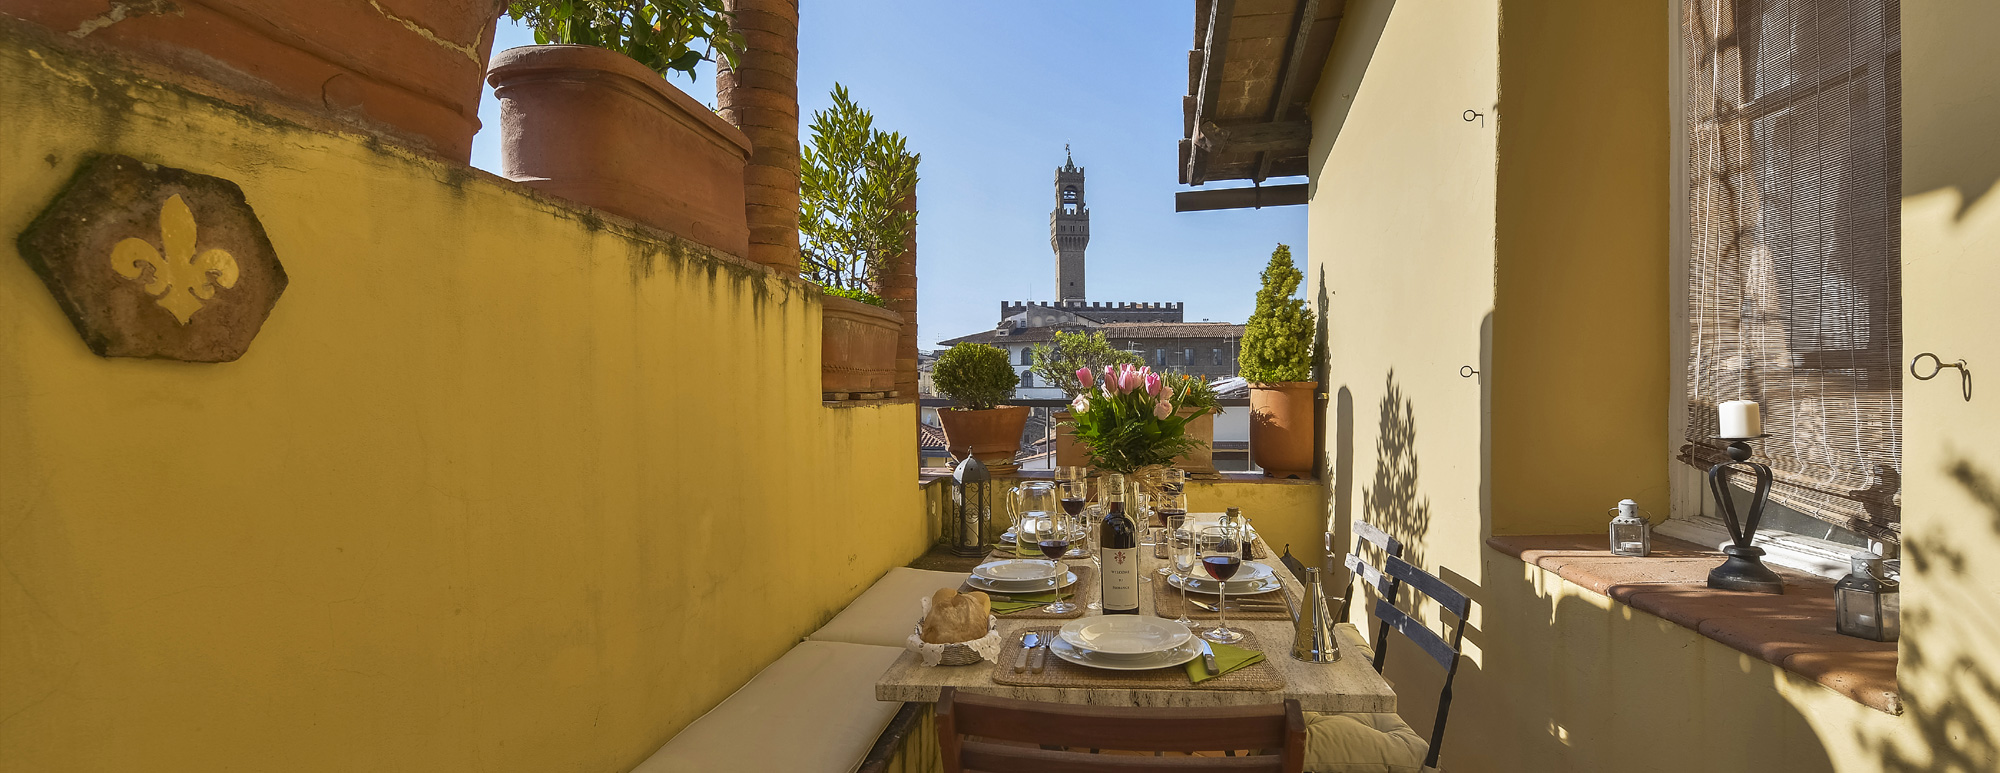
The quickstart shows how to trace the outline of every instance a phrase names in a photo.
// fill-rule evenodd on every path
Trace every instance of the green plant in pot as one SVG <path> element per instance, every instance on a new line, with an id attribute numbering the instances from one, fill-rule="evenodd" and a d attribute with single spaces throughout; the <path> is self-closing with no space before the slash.
<path id="1" fill-rule="evenodd" d="M 663 77 L 677 71 L 692 76 L 703 59 L 732 64 L 743 45 L 722 0 L 515 0 L 507 5 L 508 15 L 532 28 L 540 45 L 516 47 L 496 54 L 486 76 L 500 105 L 501 175 L 547 193 L 586 204 L 735 256 L 749 255 L 744 174 L 752 147 L 747 137 L 708 107 Z"/>
<path id="2" fill-rule="evenodd" d="M 1143 359 L 1138 354 L 1113 347 L 1102 332 L 1075 332 L 1057 331 L 1050 343 L 1034 345 L 1031 349 L 1032 363 L 1031 371 L 1040 383 L 1062 388 L 1066 399 L 1073 401 L 1087 389 L 1080 380 L 1080 372 L 1099 372 L 1116 365 L 1143 365 Z M 1057 466 L 1085 466 L 1088 462 L 1086 451 L 1076 437 L 1070 411 L 1058 411 L 1053 414 L 1056 424 L 1055 449 Z"/>
<path id="3" fill-rule="evenodd" d="M 1262 283 L 1241 344 L 1240 373 L 1251 384 L 1251 459 L 1271 477 L 1310 478 L 1315 474 L 1314 442 L 1317 432 L 1315 402 L 1318 383 L 1310 380 L 1314 321 L 1302 298 L 1296 296 L 1304 274 L 1294 265 L 1289 247 L 1279 244 L 1262 275 Z"/>
<path id="4" fill-rule="evenodd" d="M 822 289 L 822 382 L 825 393 L 871 393 L 893 387 L 902 317 L 888 310 L 880 289 L 889 261 L 910 247 L 915 225 L 913 199 L 920 156 L 908 151 L 904 136 L 875 128 L 873 114 L 857 105 L 843 85 L 834 85 L 831 108 L 815 111 L 810 126 L 811 137 L 801 148 L 801 275 Z"/>
<path id="5" fill-rule="evenodd" d="M 1019 468 L 1015 461 L 1029 412 L 1027 407 L 1000 404 L 1011 395 L 1018 380 L 1004 350 L 986 344 L 961 343 L 941 354 L 933 365 L 933 378 L 937 391 L 953 401 L 957 407 L 939 411 L 948 446 L 954 457 L 974 456 L 992 472 L 997 474 L 1010 473 Z"/>

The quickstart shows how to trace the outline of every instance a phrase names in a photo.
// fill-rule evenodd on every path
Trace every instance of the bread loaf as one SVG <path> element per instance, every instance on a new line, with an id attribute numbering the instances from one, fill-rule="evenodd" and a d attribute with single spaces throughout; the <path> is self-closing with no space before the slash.
<path id="1" fill-rule="evenodd" d="M 988 633 L 991 600 L 987 595 L 976 591 L 963 594 L 949 588 L 940 589 L 932 596 L 930 611 L 921 626 L 920 637 L 925 642 L 935 644 L 958 643 L 979 639 Z"/>

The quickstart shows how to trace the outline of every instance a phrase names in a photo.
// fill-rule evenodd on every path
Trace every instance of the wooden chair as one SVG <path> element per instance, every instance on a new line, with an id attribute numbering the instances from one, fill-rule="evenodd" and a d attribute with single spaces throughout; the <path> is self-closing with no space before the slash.
<path id="1" fill-rule="evenodd" d="M 1395 714 L 1315 715 L 1309 719 L 1309 758 L 1318 767 L 1338 768 L 1360 756 L 1368 763 L 1389 762 L 1406 767 L 1417 766 L 1420 756 L 1423 770 L 1435 769 L 1445 732 L 1466 618 L 1469 612 L 1469 599 L 1441 579 L 1410 564 L 1392 555 L 1386 562 L 1386 580 L 1405 584 L 1433 601 L 1452 618 L 1448 640 L 1395 606 L 1392 594 L 1379 598 L 1373 611 L 1385 628 L 1402 635 L 1446 670 L 1430 740 L 1426 743 Z M 1385 639 L 1378 639 L 1375 662 L 1379 671 L 1388 647 Z"/>
<path id="2" fill-rule="evenodd" d="M 1383 573 L 1361 556 L 1365 545 L 1374 544 L 1389 561 L 1401 561 L 1404 550 L 1402 543 L 1382 530 L 1363 521 L 1357 520 L 1352 523 L 1356 539 L 1354 551 L 1344 556 L 1344 564 L 1350 573 L 1349 587 L 1340 607 L 1339 618 L 1345 622 L 1355 622 L 1352 602 L 1361 592 L 1355 586 L 1355 579 L 1376 590 L 1380 599 L 1392 607 L 1397 603 L 1401 580 Z M 1389 621 L 1383 620 L 1371 640 L 1376 646 L 1372 661 L 1373 668 L 1379 673 L 1384 669 L 1387 647 L 1383 645 L 1390 629 Z"/>
<path id="3" fill-rule="evenodd" d="M 1043 703 L 956 692 L 955 688 L 944 688 L 936 705 L 935 724 L 946 773 L 974 770 L 989 773 L 1084 773 L 1107 770 L 1122 773 L 1185 771 L 1260 771 L 1270 773 L 1299 773 L 1303 770 L 1305 731 L 1303 715 L 1296 700 L 1260 706 L 1201 708 L 1134 708 Z M 1246 756 L 1214 757 L 1168 757 L 1108 755 L 1070 749 L 1102 749 L 1143 752 L 1191 752 L 1248 749 L 1278 752 Z"/>

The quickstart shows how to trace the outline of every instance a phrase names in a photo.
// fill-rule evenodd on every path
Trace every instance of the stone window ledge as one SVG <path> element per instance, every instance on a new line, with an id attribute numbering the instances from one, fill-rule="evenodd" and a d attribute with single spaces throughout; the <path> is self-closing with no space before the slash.
<path id="1" fill-rule="evenodd" d="M 1319 479 L 1285 479 L 1271 478 L 1257 472 L 1224 471 L 1216 478 L 1191 478 L 1190 482 L 1195 484 L 1210 483 L 1252 484 L 1263 485 L 1297 485 L 1316 486 L 1320 484 Z M 1053 470 L 1021 470 L 1014 473 L 994 477 L 1005 479 L 1034 480 L 1053 480 Z M 952 468 L 919 468 L 919 480 L 920 484 L 952 476 Z"/>
<path id="2" fill-rule="evenodd" d="M 1903 713 L 1896 677 L 1897 644 L 1875 642 L 1836 634 L 1833 623 L 1833 581 L 1783 567 L 1773 567 L 1785 580 L 1785 594 L 1773 595 L 1714 590 L 1706 586 L 1707 573 L 1724 558 L 1719 552 L 1681 540 L 1655 535 L 1651 555 L 1641 558 L 1612 556 L 1608 551 L 1604 534 L 1497 536 L 1487 540 L 1488 546 L 1599 594 L 1693 630 L 1716 641 L 1822 685 L 1867 706 L 1891 714 Z"/>

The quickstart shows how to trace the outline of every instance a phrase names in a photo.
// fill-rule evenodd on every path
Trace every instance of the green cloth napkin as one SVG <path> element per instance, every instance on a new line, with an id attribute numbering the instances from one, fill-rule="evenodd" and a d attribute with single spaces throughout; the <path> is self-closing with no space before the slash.
<path id="1" fill-rule="evenodd" d="M 1260 651 L 1224 644 L 1211 643 L 1217 663 L 1219 673 L 1211 676 L 1207 671 L 1202 658 L 1198 657 L 1188 662 L 1185 667 L 1191 683 L 1199 683 L 1249 666 L 1264 660 L 1266 656 Z"/>

